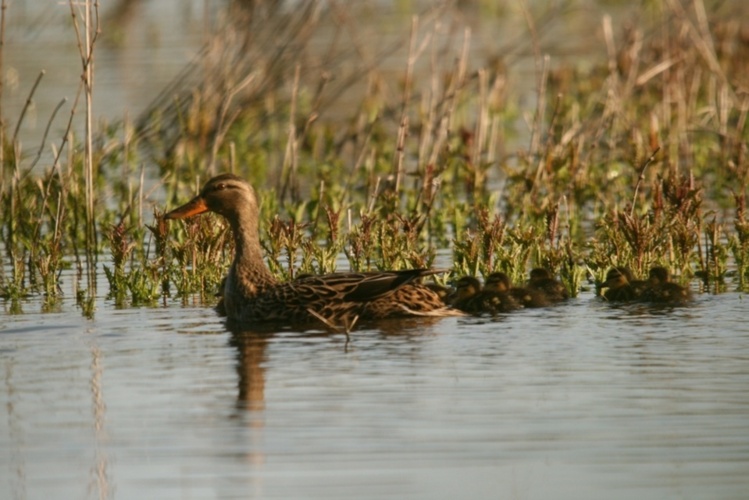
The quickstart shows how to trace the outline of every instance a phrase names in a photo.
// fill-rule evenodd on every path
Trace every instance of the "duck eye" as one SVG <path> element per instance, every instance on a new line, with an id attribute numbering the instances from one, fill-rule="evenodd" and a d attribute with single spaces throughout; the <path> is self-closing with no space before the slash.
<path id="1" fill-rule="evenodd" d="M 225 183 L 220 183 L 214 186 L 214 191 L 219 191 L 223 190 L 227 187 Z"/>

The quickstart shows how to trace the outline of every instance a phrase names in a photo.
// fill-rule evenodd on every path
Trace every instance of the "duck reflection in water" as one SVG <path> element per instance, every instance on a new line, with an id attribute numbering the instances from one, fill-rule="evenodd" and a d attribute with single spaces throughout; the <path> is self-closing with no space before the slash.
<path id="1" fill-rule="evenodd" d="M 356 346 L 356 336 L 344 336 L 322 328 L 313 328 L 265 325 L 250 329 L 237 322 L 227 321 L 226 328 L 231 335 L 229 343 L 236 350 L 237 362 L 236 366 L 238 379 L 237 408 L 250 411 L 260 411 L 265 409 L 266 369 L 269 361 L 268 347 L 282 336 L 292 338 L 305 339 L 298 342 L 300 349 L 304 351 L 309 347 L 308 339 L 313 338 L 328 339 L 345 354 L 349 351 L 349 345 Z M 380 342 L 386 345 L 404 346 L 402 342 L 391 343 L 396 338 L 407 340 L 410 353 L 418 349 L 420 339 L 425 339 L 436 335 L 434 327 L 441 318 L 406 318 L 401 320 L 384 320 L 362 323 L 359 330 L 363 332 L 366 328 L 366 342 L 370 345 Z M 294 342 L 285 342 L 283 346 L 292 346 Z"/>
<path id="2" fill-rule="evenodd" d="M 246 331 L 238 327 L 230 328 L 231 336 L 230 343 L 237 351 L 237 364 L 238 386 L 237 404 L 239 408 L 256 411 L 265 409 L 265 364 L 267 360 L 267 351 L 268 340 L 273 334 L 269 332 Z"/>

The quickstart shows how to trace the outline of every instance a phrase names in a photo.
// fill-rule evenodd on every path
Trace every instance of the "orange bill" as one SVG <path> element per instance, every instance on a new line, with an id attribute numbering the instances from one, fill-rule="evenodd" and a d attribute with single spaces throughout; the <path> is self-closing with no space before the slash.
<path id="1" fill-rule="evenodd" d="M 187 203 L 171 211 L 164 215 L 164 219 L 183 219 L 198 215 L 208 211 L 208 208 L 203 197 L 197 196 Z"/>

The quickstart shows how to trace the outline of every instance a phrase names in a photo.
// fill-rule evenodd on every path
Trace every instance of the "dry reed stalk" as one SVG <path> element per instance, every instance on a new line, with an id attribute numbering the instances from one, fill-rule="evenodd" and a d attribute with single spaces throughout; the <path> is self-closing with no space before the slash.
<path id="1" fill-rule="evenodd" d="M 67 101 L 67 98 L 62 98 L 61 100 L 54 109 L 49 119 L 45 128 L 41 142 L 36 156 L 27 169 L 27 172 L 30 173 L 34 168 L 39 161 L 41 159 L 48 135 L 52 124 L 57 114 L 62 107 Z"/>
<path id="2" fill-rule="evenodd" d="M 646 168 L 655 160 L 656 155 L 660 149 L 658 146 L 652 153 L 638 169 L 638 177 L 635 185 L 634 190 L 633 198 L 631 206 L 630 216 L 633 217 L 634 215 L 637 199 L 638 191 L 643 180 L 644 180 L 645 172 Z"/>
<path id="3" fill-rule="evenodd" d="M 488 145 L 486 153 L 486 163 L 491 166 L 497 161 L 499 153 L 498 146 L 503 143 L 502 136 L 502 127 L 499 114 L 495 112 L 492 117 L 491 109 L 497 110 L 501 109 L 503 100 L 502 95 L 505 88 L 506 80 L 503 74 L 499 73 L 495 77 L 488 95 L 488 100 L 486 103 L 486 113 L 490 121 L 488 136 Z"/>
<path id="4" fill-rule="evenodd" d="M 537 89 L 537 104 L 535 113 L 531 128 L 531 136 L 528 151 L 531 156 L 535 155 L 538 150 L 541 132 L 540 127 L 543 119 L 545 108 L 546 84 L 548 73 L 548 69 L 549 55 L 542 55 L 540 39 L 537 32 L 534 19 L 529 10 L 527 5 L 526 0 L 520 0 L 519 5 L 531 37 L 532 51 L 534 55 L 534 61 L 536 69 Z"/>
<path id="5" fill-rule="evenodd" d="M 471 40 L 471 32 L 470 28 L 465 28 L 464 33 L 463 42 L 460 55 L 456 63 L 456 67 L 453 73 L 453 77 L 448 88 L 444 90 L 444 96 L 440 103 L 443 110 L 439 117 L 439 126 L 437 129 L 437 137 L 431 149 L 431 153 L 429 157 L 428 164 L 437 165 L 439 160 L 439 156 L 443 150 L 444 146 L 447 141 L 455 111 L 458 91 L 465 86 L 467 72 L 469 51 Z"/>
<path id="6" fill-rule="evenodd" d="M 617 59 L 617 52 L 612 25 L 612 19 L 609 14 L 605 14 L 602 19 L 602 24 L 608 59 L 608 68 L 610 76 L 618 76 L 617 66 L 618 68 Z"/>
<path id="7" fill-rule="evenodd" d="M 13 144 L 16 143 L 20 129 L 24 120 L 26 112 L 31 105 L 33 101 L 33 97 L 40 83 L 46 72 L 42 70 L 37 77 L 31 89 L 22 109 L 11 140 Z"/>
<path id="8" fill-rule="evenodd" d="M 474 169 L 473 182 L 474 197 L 482 190 L 485 183 L 485 171 L 482 162 L 482 154 L 484 150 L 486 135 L 487 122 L 489 121 L 487 104 L 488 98 L 488 87 L 486 71 L 483 69 L 478 70 L 478 85 L 479 89 L 478 106 L 478 115 L 475 126 L 471 155 L 471 163 Z"/>
<path id="9" fill-rule="evenodd" d="M 281 200 L 285 199 L 287 190 L 291 190 L 291 198 L 295 203 L 299 198 L 299 188 L 297 178 L 298 156 L 298 142 L 296 124 L 297 103 L 299 91 L 301 66 L 296 64 L 291 95 L 291 99 L 288 124 L 287 140 L 282 167 L 282 172 L 281 179 L 283 183 L 280 189 L 280 196 Z"/>
<path id="10" fill-rule="evenodd" d="M 5 75 L 4 74 L 4 57 L 5 35 L 5 28 L 6 12 L 8 4 L 7 0 L 0 0 L 0 75 Z M 5 130 L 4 111 L 3 106 L 4 82 L 5 78 L 0 76 L 0 169 L 4 168 L 4 156 Z M 0 192 L 2 192 L 4 187 L 3 172 L 0 170 Z"/>
<path id="11" fill-rule="evenodd" d="M 156 98 L 136 122 L 136 136 L 145 139 L 143 146 L 155 157 L 173 161 L 175 156 L 187 152 L 199 157 L 202 143 L 213 142 L 219 129 L 216 121 L 222 114 L 222 105 L 226 106 L 225 117 L 256 117 L 255 113 L 260 110 L 266 114 L 261 120 L 268 122 L 275 118 L 275 113 L 287 111 L 282 106 L 276 112 L 275 101 L 280 89 L 284 88 L 290 73 L 295 71 L 299 61 L 306 61 L 306 52 L 320 20 L 321 2 L 313 0 L 287 12 L 254 8 L 255 3 L 236 2 L 232 5 L 231 16 L 220 31 L 216 32 L 194 60 Z M 252 86 L 244 86 L 235 82 L 245 82 L 250 75 L 255 75 Z M 307 65 L 302 66 L 301 79 L 306 77 Z M 274 106 L 270 111 L 261 107 L 270 104 Z M 230 103 L 224 97 L 233 93 Z M 184 130 L 185 123 L 191 125 Z"/>
<path id="12" fill-rule="evenodd" d="M 393 164 L 394 164 L 394 191 L 396 194 L 400 192 L 400 187 L 404 171 L 403 162 L 405 154 L 405 145 L 408 134 L 409 122 L 409 117 L 404 113 L 401 118 L 398 130 Z"/>
<path id="13" fill-rule="evenodd" d="M 427 92 L 422 93 L 422 102 L 421 107 L 426 110 L 420 129 L 420 134 L 417 153 L 417 161 L 419 165 L 429 164 L 426 158 L 427 151 L 429 150 L 432 140 L 435 123 L 435 118 L 437 110 L 437 98 L 440 86 L 437 68 L 437 55 L 436 44 L 432 44 L 432 50 L 430 55 L 431 77 Z"/>
<path id="14" fill-rule="evenodd" d="M 93 99 L 94 77 L 94 49 L 99 33 L 98 0 L 86 0 L 81 4 L 68 0 L 82 66 L 81 83 L 85 102 L 84 159 L 85 209 L 85 226 L 88 287 L 91 299 L 96 288 L 96 271 L 98 234 L 96 230 L 95 199 L 94 186 L 96 177 L 95 172 L 93 142 Z M 76 7 L 82 8 L 83 25 L 81 33 Z"/>
<path id="15" fill-rule="evenodd" d="M 718 61 L 712 36 L 709 26 L 705 7 L 702 0 L 693 0 L 693 4 L 698 26 L 693 23 L 682 5 L 677 0 L 667 0 L 666 4 L 672 12 L 682 23 L 694 45 L 712 73 L 718 77 L 722 86 L 727 90 L 732 106 L 737 105 L 739 101 L 734 89 Z"/>
<path id="16" fill-rule="evenodd" d="M 372 127 L 370 127 L 364 137 L 359 153 L 354 163 L 350 169 L 343 189 L 340 196 L 339 202 L 340 206 L 343 206 L 346 198 L 348 196 L 355 181 L 355 176 L 358 172 L 366 170 L 364 167 L 367 156 L 370 151 L 370 145 L 372 138 Z M 349 211 L 349 221 L 350 219 L 350 209 Z"/>
<path id="17" fill-rule="evenodd" d="M 531 137 L 528 152 L 530 158 L 536 158 L 537 165 L 533 183 L 532 193 L 536 193 L 538 188 L 547 158 L 546 155 L 542 155 L 540 149 L 540 144 L 542 132 L 541 129 L 545 120 L 546 100 L 550 56 L 544 55 L 540 70 L 537 76 L 538 89 L 537 90 L 537 105 L 531 130 Z"/>
<path id="18" fill-rule="evenodd" d="M 223 98 L 220 107 L 219 116 L 216 125 L 216 131 L 214 139 L 212 143 L 210 159 L 208 165 L 208 172 L 212 175 L 216 175 L 216 160 L 220 146 L 221 146 L 226 135 L 229 131 L 230 127 L 236 120 L 241 113 L 240 109 L 231 109 L 232 102 L 236 95 L 240 93 L 254 81 L 256 74 L 250 73 L 239 83 L 229 89 Z"/>
<path id="19" fill-rule="evenodd" d="M 403 161 L 405 153 L 405 141 L 408 134 L 409 119 L 408 114 L 408 110 L 410 102 L 413 82 L 413 67 L 425 46 L 423 42 L 417 51 L 415 44 L 418 34 L 418 16 L 413 16 L 412 18 L 406 69 L 403 86 L 403 95 L 401 105 L 401 111 L 395 151 L 393 160 L 394 190 L 396 194 L 400 192 L 400 188 L 404 172 Z M 426 37 L 424 43 L 430 38 Z"/>

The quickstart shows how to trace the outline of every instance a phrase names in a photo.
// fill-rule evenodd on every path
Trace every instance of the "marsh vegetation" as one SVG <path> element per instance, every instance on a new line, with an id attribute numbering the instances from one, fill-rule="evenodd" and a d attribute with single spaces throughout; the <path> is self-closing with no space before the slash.
<path id="1" fill-rule="evenodd" d="M 542 33 L 575 2 L 498 12 L 483 2 L 438 4 L 404 20 L 392 46 L 367 39 L 353 7 L 310 1 L 286 10 L 281 2 L 231 2 L 198 58 L 136 120 L 96 126 L 90 98 L 95 84 L 93 63 L 101 30 L 96 5 L 71 3 L 72 35 L 80 41 L 81 86 L 62 136 L 45 135 L 38 147 L 22 148 L 17 135 L 24 116 L 0 116 L 0 296 L 12 303 L 30 295 L 43 295 L 51 308 L 62 295 L 61 270 L 72 267 L 78 271 L 72 288 L 84 314 L 95 314 L 96 276 L 105 272 L 110 295 L 120 307 L 197 296 L 210 304 L 232 256 L 231 239 L 223 222 L 212 215 L 168 226 L 159 216 L 194 195 L 202 183 L 217 172 L 233 172 L 249 180 L 262 196 L 262 231 L 269 268 L 281 278 L 335 271 L 344 258 L 352 271 L 434 266 L 438 250 L 450 248 L 452 277 L 503 272 L 520 282 L 532 267 L 546 267 L 559 276 L 573 297 L 582 287 L 600 285 L 611 266 L 627 266 L 640 276 L 655 265 L 667 267 L 678 281 L 710 293 L 746 289 L 749 276 L 749 226 L 746 205 L 749 93 L 749 24 L 745 5 L 697 2 L 646 3 L 619 21 L 605 16 L 595 28 L 607 50 L 582 59 L 558 61 L 546 56 Z M 483 16 L 517 16 L 527 27 L 527 35 L 479 57 L 461 8 Z M 534 69 L 530 77 L 518 78 L 515 65 L 523 48 Z M 523 84 L 535 88 L 533 101 L 517 99 Z M 42 75 L 27 97 L 44 91 Z"/>

